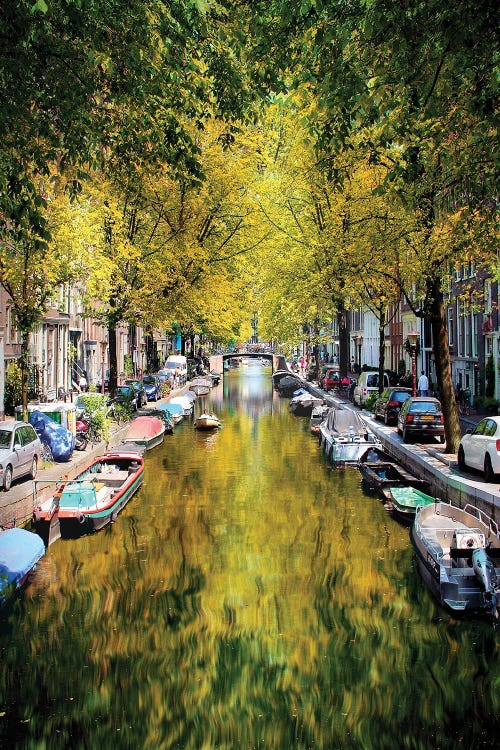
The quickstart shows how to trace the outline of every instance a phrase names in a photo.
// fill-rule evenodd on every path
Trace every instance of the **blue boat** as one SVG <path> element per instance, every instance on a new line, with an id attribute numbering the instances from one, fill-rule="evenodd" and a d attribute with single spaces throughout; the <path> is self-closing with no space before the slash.
<path id="1" fill-rule="evenodd" d="M 34 569 L 37 563 L 45 555 L 45 546 L 41 537 L 36 534 L 21 528 L 13 528 L 0 531 L 0 604 L 4 604 L 13 593 L 27 582 L 30 572 Z"/>

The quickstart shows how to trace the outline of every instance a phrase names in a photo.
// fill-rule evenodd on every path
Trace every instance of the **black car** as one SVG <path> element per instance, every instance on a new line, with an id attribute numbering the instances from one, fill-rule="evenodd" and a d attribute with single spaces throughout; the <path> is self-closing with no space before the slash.
<path id="1" fill-rule="evenodd" d="M 409 442 L 411 438 L 415 437 L 432 436 L 437 436 L 440 442 L 444 443 L 445 439 L 444 428 L 445 428 L 443 415 L 440 401 L 432 397 L 409 397 L 403 404 L 399 412 L 398 419 L 398 433 L 402 434 L 403 442 Z"/>
<path id="2" fill-rule="evenodd" d="M 383 420 L 386 425 L 397 422 L 398 415 L 402 405 L 411 395 L 412 391 L 408 388 L 398 387 L 385 388 L 375 403 L 374 408 L 374 418 Z"/>

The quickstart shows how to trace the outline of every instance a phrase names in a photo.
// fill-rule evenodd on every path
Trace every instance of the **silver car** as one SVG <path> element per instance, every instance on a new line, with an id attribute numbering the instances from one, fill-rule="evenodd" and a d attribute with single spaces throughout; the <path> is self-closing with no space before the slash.
<path id="1" fill-rule="evenodd" d="M 14 480 L 27 475 L 34 479 L 36 475 L 42 447 L 41 442 L 31 424 L 17 421 L 0 423 L 0 483 L 5 491 L 9 490 Z"/>

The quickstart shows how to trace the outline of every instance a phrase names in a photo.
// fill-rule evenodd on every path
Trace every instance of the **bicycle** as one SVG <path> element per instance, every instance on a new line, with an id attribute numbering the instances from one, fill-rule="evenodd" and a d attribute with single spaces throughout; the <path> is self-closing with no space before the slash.
<path id="1" fill-rule="evenodd" d="M 461 415 L 470 416 L 470 390 L 466 389 L 462 394 L 462 396 L 458 403 L 459 414 Z"/>

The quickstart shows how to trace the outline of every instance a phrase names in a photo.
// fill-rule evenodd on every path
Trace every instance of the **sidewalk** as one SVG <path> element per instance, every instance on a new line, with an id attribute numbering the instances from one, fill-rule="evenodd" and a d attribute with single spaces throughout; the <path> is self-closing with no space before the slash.
<path id="1" fill-rule="evenodd" d="M 78 451 L 74 450 L 69 461 L 62 463 L 57 462 L 51 463 L 44 467 L 39 466 L 36 481 L 37 493 L 53 485 L 52 480 L 73 478 L 94 458 L 102 454 L 107 450 L 114 447 L 120 443 L 127 432 L 130 422 L 119 425 L 115 422 L 111 422 L 110 438 L 92 447 L 88 446 L 85 451 Z M 19 526 L 25 525 L 31 520 L 34 504 L 34 482 L 28 478 L 24 478 L 15 482 L 7 493 L 0 489 L 0 527 Z M 161 402 L 166 403 L 172 396 L 181 395 L 188 385 L 173 389 Z M 155 402 L 149 402 L 148 406 L 144 407 L 136 413 L 145 413 L 156 406 Z M 44 484 L 44 479 L 49 480 Z"/>

